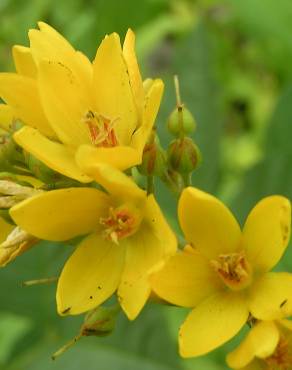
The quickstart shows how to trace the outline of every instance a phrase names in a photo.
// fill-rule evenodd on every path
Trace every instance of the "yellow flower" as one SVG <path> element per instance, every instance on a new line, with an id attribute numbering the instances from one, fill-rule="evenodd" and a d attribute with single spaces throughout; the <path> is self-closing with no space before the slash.
<path id="1" fill-rule="evenodd" d="M 184 357 L 189 357 L 202 355 L 216 348 L 234 336 L 246 322 L 250 312 L 256 319 L 269 320 L 277 319 L 284 313 L 292 312 L 292 275 L 287 273 L 278 273 L 268 272 L 280 259 L 285 250 L 289 240 L 291 211 L 289 199 L 279 196 L 272 196 L 265 198 L 256 205 L 250 213 L 242 231 L 232 213 L 216 198 L 195 188 L 187 188 L 183 192 L 179 201 L 178 213 L 181 226 L 189 246 L 169 260 L 163 269 L 152 277 L 152 286 L 155 293 L 162 298 L 176 305 L 193 308 L 180 329 L 179 338 L 180 353 Z"/>
<path id="2" fill-rule="evenodd" d="M 288 370 L 292 368 L 292 321 L 285 319 L 287 320 L 267 321 L 261 321 L 255 324 L 239 346 L 232 352 L 227 355 L 227 362 L 231 369 L 254 370 Z"/>
<path id="3" fill-rule="evenodd" d="M 45 23 L 39 22 L 40 30 L 29 30 L 30 48 L 15 45 L 13 52 L 17 73 L 0 73 L 0 95 L 14 110 L 16 116 L 27 125 L 14 134 L 15 141 L 21 146 L 51 168 L 69 177 L 85 183 L 92 181 L 78 166 L 76 162 L 81 163 L 105 162 L 121 170 L 131 167 L 141 162 L 143 149 L 152 127 L 159 107 L 164 85 L 161 80 L 146 80 L 143 85 L 134 49 L 135 39 L 133 32 L 129 29 L 122 49 L 119 37 L 116 33 L 106 36 L 99 46 L 93 64 L 80 52 L 75 50 L 59 33 Z"/>
<path id="4" fill-rule="evenodd" d="M 147 300 L 151 290 L 147 278 L 149 273 L 176 251 L 176 238 L 164 218 L 153 196 L 149 196 L 141 189 L 126 175 L 106 164 L 96 164 L 92 170 L 92 175 L 95 179 L 108 193 L 88 187 L 63 189 L 47 192 L 26 200 L 15 206 L 10 211 L 10 215 L 17 225 L 31 234 L 41 239 L 56 241 L 64 241 L 80 235 L 87 235 L 79 245 L 65 265 L 59 279 L 57 291 L 57 305 L 59 314 L 77 314 L 90 310 L 102 303 L 117 290 L 119 300 L 122 307 L 130 319 L 135 319 Z"/>

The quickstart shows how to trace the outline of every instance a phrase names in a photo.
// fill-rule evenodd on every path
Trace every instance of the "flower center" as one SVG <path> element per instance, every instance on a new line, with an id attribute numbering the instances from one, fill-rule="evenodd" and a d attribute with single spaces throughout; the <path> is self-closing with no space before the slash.
<path id="1" fill-rule="evenodd" d="M 269 357 L 263 360 L 265 361 L 267 365 L 269 370 L 287 370 L 292 369 L 292 355 L 290 351 L 289 350 L 289 342 L 283 337 L 281 337 L 277 346 L 273 354 Z"/>
<path id="2" fill-rule="evenodd" d="M 105 239 L 110 240 L 119 245 L 119 240 L 127 237 L 134 234 L 138 229 L 140 225 L 142 220 L 142 216 L 138 209 L 130 204 L 125 204 L 116 208 L 110 207 L 108 217 L 104 217 L 100 218 L 100 224 L 105 227 L 104 231 L 104 235 Z"/>
<path id="3" fill-rule="evenodd" d="M 211 264 L 219 276 L 222 280 L 230 289 L 235 290 L 240 290 L 248 286 L 251 281 L 251 275 L 252 273 L 251 268 L 245 256 L 244 251 L 239 253 L 233 253 L 221 255 L 215 260 L 211 260 Z"/>
<path id="4" fill-rule="evenodd" d="M 117 119 L 111 120 L 101 115 L 89 110 L 82 119 L 84 123 L 88 126 L 90 138 L 93 145 L 97 147 L 113 147 L 118 145 L 118 141 L 114 129 L 114 125 Z"/>

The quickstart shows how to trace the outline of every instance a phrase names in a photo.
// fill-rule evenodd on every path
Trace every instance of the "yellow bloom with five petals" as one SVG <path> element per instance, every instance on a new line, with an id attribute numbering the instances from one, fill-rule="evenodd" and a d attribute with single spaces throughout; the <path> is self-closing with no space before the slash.
<path id="1" fill-rule="evenodd" d="M 225 205 L 213 196 L 194 188 L 185 188 L 179 201 L 178 213 L 181 226 L 189 246 L 169 260 L 161 271 L 152 276 L 152 288 L 158 296 L 176 305 L 193 308 L 180 329 L 179 338 L 180 353 L 184 357 L 189 357 L 202 355 L 216 348 L 234 336 L 246 322 L 250 313 L 253 317 L 263 320 L 279 319 L 283 314 L 292 311 L 292 275 L 287 273 L 277 273 L 269 272 L 280 259 L 286 248 L 290 235 L 291 209 L 289 200 L 280 196 L 272 196 L 265 198 L 256 205 L 250 213 L 242 231 L 233 215 Z"/>
<path id="2" fill-rule="evenodd" d="M 64 241 L 80 235 L 87 235 L 66 263 L 59 278 L 57 290 L 57 305 L 59 314 L 78 314 L 92 309 L 105 301 L 117 290 L 118 297 L 122 307 L 130 319 L 135 319 L 147 300 L 151 291 L 148 279 L 148 274 L 160 266 L 169 256 L 174 254 L 176 250 L 176 238 L 164 218 L 153 196 L 149 196 L 141 189 L 126 175 L 106 164 L 97 164 L 91 168 L 91 175 L 108 193 L 89 187 L 62 189 L 47 192 L 26 200 L 11 208 L 10 214 L 15 223 L 32 235 L 38 238 L 54 241 Z"/>
<path id="3" fill-rule="evenodd" d="M 143 149 L 152 127 L 158 111 L 163 90 L 162 80 L 146 80 L 143 85 L 135 53 L 135 36 L 129 29 L 122 49 L 118 35 L 114 33 L 105 37 L 98 48 L 95 59 L 92 64 L 81 52 L 77 51 L 55 30 L 43 22 L 39 22 L 40 30 L 29 30 L 30 48 L 15 45 L 13 52 L 17 73 L 0 73 L 0 96 L 14 111 L 16 116 L 27 125 L 14 134 L 14 138 L 17 143 L 52 169 L 74 179 L 84 183 L 92 181 L 79 167 L 76 163 L 108 163 L 122 171 L 141 162 Z"/>
<path id="4" fill-rule="evenodd" d="M 227 362 L 231 369 L 254 370 L 288 370 L 292 368 L 292 324 L 291 320 L 283 319 L 282 320 L 270 321 L 261 321 L 256 323 L 238 347 L 232 352 L 227 355 Z"/>

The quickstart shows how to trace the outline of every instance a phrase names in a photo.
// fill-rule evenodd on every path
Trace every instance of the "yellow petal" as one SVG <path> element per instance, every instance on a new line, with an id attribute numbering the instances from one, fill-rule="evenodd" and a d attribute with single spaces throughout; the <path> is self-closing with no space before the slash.
<path id="1" fill-rule="evenodd" d="M 53 170 L 83 183 L 87 183 L 93 180 L 84 174 L 77 165 L 75 161 L 74 152 L 71 152 L 65 145 L 52 141 L 48 139 L 35 129 L 28 127 L 23 127 L 15 133 L 13 137 L 17 144 L 33 155 Z"/>
<path id="2" fill-rule="evenodd" d="M 109 192 L 112 195 L 127 201 L 131 200 L 140 200 L 144 201 L 146 198 L 146 192 L 139 188 L 135 182 L 132 179 L 122 172 L 107 164 L 103 163 L 99 163 L 86 168 L 86 173 L 90 175 L 93 179 Z"/>
<path id="3" fill-rule="evenodd" d="M 238 249 L 241 236 L 240 227 L 229 209 L 219 200 L 213 196 L 197 189 L 189 187 L 183 191 L 179 201 L 178 210 L 178 214 L 181 227 L 185 235 L 187 241 L 197 248 L 202 254 L 209 258 L 216 258 L 221 254 L 233 252 Z"/>
<path id="4" fill-rule="evenodd" d="M 289 316 L 292 312 L 292 274 L 288 273 L 266 273 L 263 277 L 259 278 L 251 287 L 249 308 L 252 315 L 256 318 L 262 320 L 272 320 L 281 319 Z"/>
<path id="5" fill-rule="evenodd" d="M 288 244 L 290 236 L 291 212 L 290 200 L 281 196 L 271 196 L 263 199 L 256 205 L 250 213 L 246 221 L 243 231 L 243 245 L 246 251 L 247 258 L 254 268 L 263 271 L 267 271 L 277 264 L 281 258 Z"/>
<path id="6" fill-rule="evenodd" d="M 13 54 L 14 63 L 18 74 L 29 77 L 35 79 L 37 75 L 37 71 L 35 63 L 32 57 L 31 51 L 30 48 L 18 45 L 14 45 L 12 50 Z"/>
<path id="7" fill-rule="evenodd" d="M 150 285 L 147 276 L 140 279 L 130 283 L 127 281 L 127 277 L 124 281 L 123 277 L 118 289 L 118 299 L 121 306 L 127 316 L 130 320 L 134 320 L 138 316 L 148 299 L 151 291 Z"/>
<path id="8" fill-rule="evenodd" d="M 0 128 L 4 130 L 4 131 L 8 131 L 8 132 L 12 130 L 12 124 L 14 120 L 15 115 L 13 109 L 8 105 L 4 104 L 0 104 Z"/>
<path id="9" fill-rule="evenodd" d="M 153 79 L 149 78 L 146 78 L 143 82 L 143 86 L 144 94 L 148 94 L 149 91 L 154 82 Z"/>
<path id="10" fill-rule="evenodd" d="M 40 92 L 44 110 L 52 127 L 62 142 L 71 146 L 76 147 L 82 144 L 91 144 L 90 131 L 84 120 L 86 114 L 90 109 L 90 103 L 82 93 L 81 85 L 75 75 L 70 68 L 59 62 L 45 61 L 41 61 L 38 67 Z"/>
<path id="11" fill-rule="evenodd" d="M 86 56 L 79 52 L 76 52 L 75 50 L 66 39 L 53 28 L 44 22 L 39 22 L 38 25 L 41 31 L 35 30 L 30 30 L 29 33 L 30 45 L 33 56 L 37 64 L 42 60 L 55 61 L 67 66 L 75 75 L 81 84 L 84 93 L 90 95 L 90 91 L 89 88 L 92 82 L 92 68 L 91 64 Z"/>
<path id="12" fill-rule="evenodd" d="M 122 246 L 106 240 L 99 234 L 92 234 L 82 241 L 73 254 L 66 263 L 59 279 L 57 290 L 57 305 L 59 314 L 79 314 L 94 308 L 102 303 L 114 293 L 118 286 L 120 281 L 124 262 L 124 250 Z"/>
<path id="13" fill-rule="evenodd" d="M 38 91 L 36 81 L 30 78 L 12 73 L 0 73 L 0 95 L 6 103 L 12 107 L 15 113 L 16 118 L 18 118 L 28 125 L 38 129 L 45 135 L 53 137 L 56 135 L 48 122 L 42 108 Z"/>
<path id="14" fill-rule="evenodd" d="M 119 36 L 114 33 L 104 39 L 98 49 L 93 66 L 94 72 L 94 82 L 95 106 L 98 113 L 112 120 L 117 120 L 114 127 L 120 145 L 128 145 L 132 135 L 138 124 L 138 116 L 129 79 L 127 68 L 122 52 Z"/>
<path id="15" fill-rule="evenodd" d="M 87 145 L 83 145 L 78 148 L 76 155 L 76 161 L 80 167 L 84 170 L 85 173 L 93 167 L 97 163 L 106 163 L 122 171 L 123 171 L 140 163 L 142 158 L 138 151 L 128 146 L 120 146 L 107 148 L 103 147 L 96 147 Z"/>
<path id="16" fill-rule="evenodd" d="M 230 292 L 222 292 L 211 296 L 205 300 L 192 310 L 183 324 L 180 329 L 179 340 L 180 353 L 182 357 L 196 357 L 207 353 L 218 347 L 226 342 L 236 335 L 246 322 L 248 315 L 248 310 L 243 298 L 241 295 Z"/>
<path id="17" fill-rule="evenodd" d="M 264 321 L 258 323 L 253 327 L 245 338 L 242 342 L 233 352 L 229 353 L 226 360 L 229 366 L 234 369 L 240 369 L 246 366 L 256 357 L 261 358 L 265 358 L 271 356 L 276 348 L 279 341 L 280 334 L 278 329 L 274 322 L 270 321 Z"/>
<path id="18" fill-rule="evenodd" d="M 125 38 L 123 46 L 123 54 L 128 67 L 129 74 L 131 87 L 132 87 L 136 105 L 138 113 L 141 117 L 142 111 L 144 99 L 144 93 L 142 77 L 141 76 L 137 59 L 135 51 L 135 36 L 134 32 L 130 29 L 128 29 Z"/>
<path id="19" fill-rule="evenodd" d="M 150 88 L 146 95 L 145 99 L 144 104 L 142 119 L 142 124 L 134 134 L 132 138 L 132 146 L 142 153 L 145 145 L 148 139 L 152 129 L 159 109 L 162 96 L 164 88 L 164 84 L 161 80 L 157 79 L 152 83 Z"/>
<path id="20" fill-rule="evenodd" d="M 126 256 L 125 269 L 123 279 L 128 282 L 133 282 L 148 274 L 157 268 L 172 255 L 176 252 L 177 242 L 174 234 L 165 219 L 152 194 L 147 199 L 144 211 L 144 219 L 138 231 L 132 236 L 127 238 L 122 241 L 126 248 Z"/>
<path id="21" fill-rule="evenodd" d="M 185 307 L 194 307 L 203 300 L 209 296 L 217 292 L 222 286 L 216 275 L 210 265 L 208 260 L 203 256 L 197 252 L 190 253 L 188 252 L 178 252 L 177 254 L 169 259 L 161 270 L 151 276 L 151 287 L 156 294 L 163 299 L 173 304 Z"/>
<path id="22" fill-rule="evenodd" d="M 93 231 L 99 227 L 99 218 L 106 215 L 109 207 L 109 198 L 105 193 L 93 188 L 70 188 L 46 192 L 30 198 L 18 204 L 10 209 L 10 214 L 17 225 L 30 234 L 41 239 L 57 241 L 67 240 L 80 235 L 86 234 Z"/>

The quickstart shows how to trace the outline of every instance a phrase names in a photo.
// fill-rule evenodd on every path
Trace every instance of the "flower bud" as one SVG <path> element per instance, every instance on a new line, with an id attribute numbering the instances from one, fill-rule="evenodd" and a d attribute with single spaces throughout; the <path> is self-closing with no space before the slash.
<path id="1" fill-rule="evenodd" d="M 116 307 L 104 307 L 100 306 L 90 311 L 89 311 L 85 318 L 84 322 L 81 328 L 81 336 L 104 336 L 110 334 L 114 330 L 115 326 L 116 318 L 119 311 Z"/>
<path id="2" fill-rule="evenodd" d="M 13 261 L 16 257 L 20 255 L 29 249 L 38 242 L 38 239 L 32 236 L 23 230 L 18 227 L 14 227 L 7 235 L 5 240 L 0 244 L 0 267 L 6 266 L 9 262 Z M 1 220 L 1 225 L 3 222 Z"/>
<path id="3" fill-rule="evenodd" d="M 186 135 L 190 134 L 194 132 L 196 128 L 196 122 L 193 116 L 189 110 L 182 105 L 177 106 L 170 115 L 167 123 L 169 132 L 175 136 L 178 137 L 181 135 Z"/>
<path id="4" fill-rule="evenodd" d="M 100 306 L 96 308 L 88 312 L 88 313 L 85 317 L 83 325 L 82 325 L 79 333 L 72 339 L 52 355 L 52 359 L 54 360 L 61 355 L 71 347 L 77 343 L 82 337 L 87 336 L 105 336 L 109 334 L 114 330 L 116 318 L 120 310 L 119 306 L 105 307 Z"/>
<path id="5" fill-rule="evenodd" d="M 0 180 L 0 209 L 8 209 L 12 207 L 18 203 L 28 198 L 43 192 L 43 190 L 32 188 L 34 187 L 24 186 L 19 184 L 13 181 L 5 180 Z"/>
<path id="6" fill-rule="evenodd" d="M 162 176 L 162 175 L 166 169 L 166 156 L 164 151 L 160 145 L 158 137 L 155 135 L 154 139 L 146 144 L 143 153 L 143 157 L 141 165 L 138 166 L 138 169 L 141 174 L 147 176 Z"/>
<path id="7" fill-rule="evenodd" d="M 168 162 L 171 169 L 181 174 L 186 174 L 190 173 L 195 170 L 198 166 L 201 160 L 201 154 L 199 149 L 190 137 L 185 137 L 181 139 L 176 139 L 169 144 L 167 155 L 168 153 Z"/>

